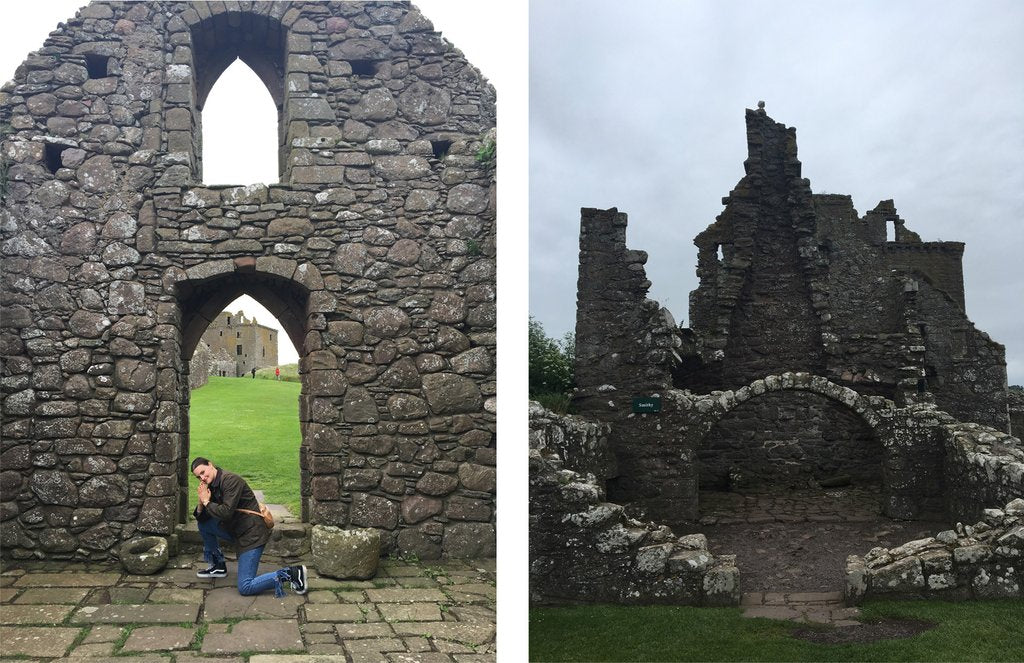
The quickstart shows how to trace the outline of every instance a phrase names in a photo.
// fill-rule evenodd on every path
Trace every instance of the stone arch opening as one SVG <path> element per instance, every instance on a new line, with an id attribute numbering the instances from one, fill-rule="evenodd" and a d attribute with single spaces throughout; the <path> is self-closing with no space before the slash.
<path id="1" fill-rule="evenodd" d="M 709 503 L 717 500 L 715 493 L 765 493 L 845 486 L 853 486 L 880 499 L 885 491 L 883 470 L 886 452 L 880 417 L 868 401 L 854 391 L 821 378 L 798 373 L 767 377 L 735 392 L 735 397 L 712 411 L 699 425 L 696 452 L 699 491 Z"/>
<path id="2" fill-rule="evenodd" d="M 302 388 L 296 408 L 300 422 L 301 440 L 298 448 L 300 475 L 301 519 L 307 521 L 309 512 L 310 478 L 306 461 L 308 445 L 302 420 L 302 413 L 308 410 L 306 380 L 303 361 L 310 295 L 306 287 L 290 279 L 271 273 L 248 270 L 227 272 L 206 278 L 182 281 L 177 284 L 177 303 L 181 334 L 180 355 L 176 358 L 181 368 L 179 386 L 181 452 L 177 474 L 180 488 L 178 522 L 187 522 L 188 512 L 190 445 L 190 426 L 188 412 L 190 406 L 189 363 L 205 331 L 227 305 L 242 295 L 248 295 L 265 307 L 281 324 L 286 334 L 299 353 L 299 371 Z"/>
<path id="3" fill-rule="evenodd" d="M 285 94 L 287 29 L 274 17 L 252 12 L 226 11 L 194 23 L 191 28 L 193 76 L 196 111 L 197 136 L 200 144 L 197 154 L 197 173 L 202 176 L 202 113 L 211 91 L 221 76 L 236 60 L 240 60 L 253 71 L 263 83 L 274 103 L 277 115 L 278 175 L 279 182 L 284 171 L 285 147 L 285 133 L 283 117 Z"/>

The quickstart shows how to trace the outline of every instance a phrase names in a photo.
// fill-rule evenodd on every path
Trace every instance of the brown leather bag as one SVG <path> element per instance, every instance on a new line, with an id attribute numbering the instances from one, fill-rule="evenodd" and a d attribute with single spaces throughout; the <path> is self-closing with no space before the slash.
<path id="1" fill-rule="evenodd" d="M 237 511 L 253 515 L 260 516 L 268 529 L 273 529 L 275 524 L 273 515 L 265 503 L 259 503 L 260 510 L 259 512 L 243 509 L 236 509 Z"/>

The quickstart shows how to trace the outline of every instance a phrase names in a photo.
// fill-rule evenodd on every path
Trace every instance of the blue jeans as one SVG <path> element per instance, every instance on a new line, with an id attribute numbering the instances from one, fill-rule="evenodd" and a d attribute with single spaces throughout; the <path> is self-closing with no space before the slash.
<path id="1" fill-rule="evenodd" d="M 238 571 L 237 584 L 240 595 L 256 595 L 273 587 L 277 598 L 284 597 L 282 582 L 291 580 L 286 568 L 257 576 L 257 572 L 264 546 L 256 548 L 240 553 L 238 557 Z M 198 522 L 198 528 L 204 544 L 204 557 L 207 562 L 215 565 L 224 563 L 225 559 L 220 547 L 218 539 L 234 542 L 234 538 L 222 525 L 220 521 L 212 517 L 203 522 Z"/>

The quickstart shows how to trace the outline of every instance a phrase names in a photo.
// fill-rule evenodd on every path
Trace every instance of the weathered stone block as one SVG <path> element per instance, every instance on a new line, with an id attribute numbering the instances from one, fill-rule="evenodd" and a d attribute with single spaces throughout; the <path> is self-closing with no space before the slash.
<path id="1" fill-rule="evenodd" d="M 354 529 L 344 530 L 331 526 L 315 525 L 312 530 L 311 544 L 314 565 L 319 575 L 341 579 L 369 579 L 376 575 L 380 556 L 381 542 L 380 532 L 374 529 Z"/>
<path id="2" fill-rule="evenodd" d="M 166 565 L 169 558 L 169 547 L 166 538 L 155 536 L 150 536 L 131 540 L 122 545 L 119 552 L 119 559 L 126 572 L 137 575 L 150 575 L 160 572 Z"/>

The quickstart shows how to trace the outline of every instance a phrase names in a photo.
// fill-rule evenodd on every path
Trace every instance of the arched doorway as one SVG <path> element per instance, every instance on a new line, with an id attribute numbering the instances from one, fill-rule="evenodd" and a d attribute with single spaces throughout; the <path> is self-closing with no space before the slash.
<path id="1" fill-rule="evenodd" d="M 189 362 L 205 331 L 227 305 L 243 294 L 250 296 L 265 307 L 280 322 L 289 338 L 300 354 L 299 373 L 302 388 L 297 405 L 300 421 L 302 412 L 307 411 L 306 376 L 302 359 L 304 351 L 308 317 L 309 291 L 299 283 L 275 274 L 252 270 L 234 271 L 194 280 L 185 280 L 177 284 L 177 302 L 181 333 L 180 374 L 178 386 L 180 407 L 179 422 L 182 451 L 177 472 L 180 489 L 178 522 L 187 522 L 190 471 L 188 467 L 192 456 L 190 446 L 190 417 Z M 304 521 L 309 515 L 310 480 L 307 459 L 307 445 L 305 433 L 300 424 L 302 440 L 296 452 L 299 456 L 299 476 L 294 478 L 300 484 L 301 516 Z"/>

